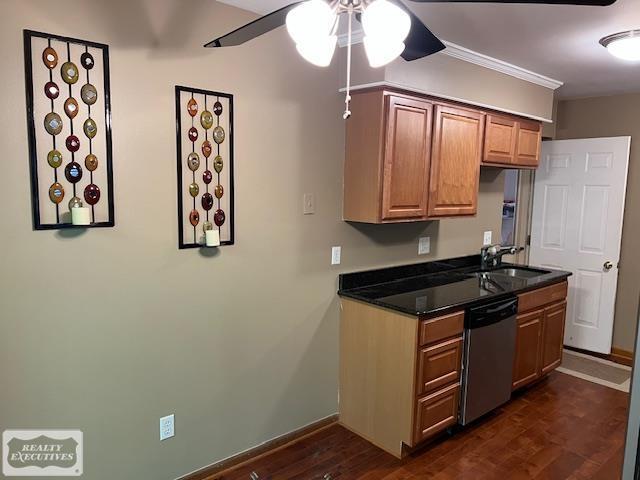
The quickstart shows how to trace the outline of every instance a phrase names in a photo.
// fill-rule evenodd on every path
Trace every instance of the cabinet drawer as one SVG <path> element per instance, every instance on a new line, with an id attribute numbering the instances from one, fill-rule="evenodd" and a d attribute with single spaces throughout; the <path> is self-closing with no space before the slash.
<path id="1" fill-rule="evenodd" d="M 416 412 L 416 420 L 414 436 L 414 443 L 416 444 L 436 434 L 457 423 L 458 416 L 459 384 L 455 384 L 448 387 L 435 393 L 418 400 Z"/>
<path id="2" fill-rule="evenodd" d="M 427 320 L 423 320 L 420 324 L 419 341 L 419 345 L 422 346 L 449 338 L 458 336 L 462 333 L 464 324 L 464 311 L 448 315 Z"/>
<path id="3" fill-rule="evenodd" d="M 460 379 L 462 348 L 463 341 L 461 336 L 443 343 L 421 349 L 418 353 L 418 395 L 424 395 L 453 382 L 457 382 Z"/>
<path id="4" fill-rule="evenodd" d="M 565 281 L 560 283 L 522 294 L 518 296 L 518 312 L 525 312 L 549 304 L 564 300 L 567 295 L 568 283 Z"/>

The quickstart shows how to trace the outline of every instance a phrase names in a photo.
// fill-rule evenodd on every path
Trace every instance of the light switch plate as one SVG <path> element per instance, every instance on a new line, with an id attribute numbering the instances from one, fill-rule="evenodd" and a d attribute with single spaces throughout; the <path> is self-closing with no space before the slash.
<path id="1" fill-rule="evenodd" d="M 419 239 L 418 252 L 419 255 L 429 254 L 430 252 L 430 237 L 420 237 Z"/>
<path id="2" fill-rule="evenodd" d="M 303 195 L 303 214 L 306 215 L 314 214 L 315 212 L 315 198 L 313 194 L 309 193 Z"/>
<path id="3" fill-rule="evenodd" d="M 331 264 L 334 265 L 339 265 L 341 262 L 341 247 L 339 246 L 333 246 L 332 249 Z"/>
<path id="4" fill-rule="evenodd" d="M 483 241 L 483 245 L 490 245 L 492 242 L 492 231 L 485 231 L 484 234 Z"/>
<path id="5" fill-rule="evenodd" d="M 174 414 L 173 414 L 160 418 L 160 441 L 165 440 L 174 436 L 175 435 L 174 422 Z"/>

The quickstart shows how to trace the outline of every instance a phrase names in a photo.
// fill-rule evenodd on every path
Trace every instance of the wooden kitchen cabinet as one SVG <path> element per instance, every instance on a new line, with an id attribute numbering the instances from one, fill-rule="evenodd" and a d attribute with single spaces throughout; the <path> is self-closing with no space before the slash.
<path id="1" fill-rule="evenodd" d="M 477 111 L 436 104 L 434 116 L 434 129 L 433 148 L 429 189 L 428 217 L 446 217 L 466 215 L 476 215 L 484 124 L 484 115 Z"/>
<path id="2" fill-rule="evenodd" d="M 426 320 L 388 310 L 343 297 L 340 330 L 340 375 L 339 420 L 342 425 L 395 456 L 402 457 L 411 448 L 458 423 L 458 413 L 462 362 L 464 310 Z"/>
<path id="3" fill-rule="evenodd" d="M 482 165 L 515 168 L 537 168 L 539 164 L 542 128 L 541 123 L 507 116 L 488 114 L 486 118 L 486 126 L 484 134 L 484 148 Z"/>
<path id="4" fill-rule="evenodd" d="M 512 391 L 525 386 L 547 374 L 559 366 L 562 360 L 564 329 L 566 310 L 567 281 L 519 295 L 517 324 L 516 349 L 514 361 Z"/>

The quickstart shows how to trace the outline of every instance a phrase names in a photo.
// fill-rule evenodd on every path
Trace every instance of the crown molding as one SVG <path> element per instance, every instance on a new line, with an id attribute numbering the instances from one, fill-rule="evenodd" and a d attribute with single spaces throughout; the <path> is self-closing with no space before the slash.
<path id="1" fill-rule="evenodd" d="M 554 90 L 562 86 L 563 82 L 503 61 L 466 48 L 448 41 L 443 41 L 446 48 L 438 53 L 445 55 L 470 63 L 477 65 L 538 85 Z M 353 31 L 352 36 L 352 45 L 362 43 L 364 35 L 364 31 L 360 28 Z M 344 33 L 338 36 L 338 45 L 345 48 L 348 44 L 348 35 Z"/>

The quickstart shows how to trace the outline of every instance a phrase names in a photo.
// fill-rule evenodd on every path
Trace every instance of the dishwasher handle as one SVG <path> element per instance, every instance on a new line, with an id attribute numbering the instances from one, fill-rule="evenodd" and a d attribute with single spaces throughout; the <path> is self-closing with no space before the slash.
<path id="1" fill-rule="evenodd" d="M 466 328 L 479 328 L 496 323 L 517 314 L 518 302 L 517 297 L 482 305 L 477 307 L 470 308 L 467 312 L 465 324 Z"/>

